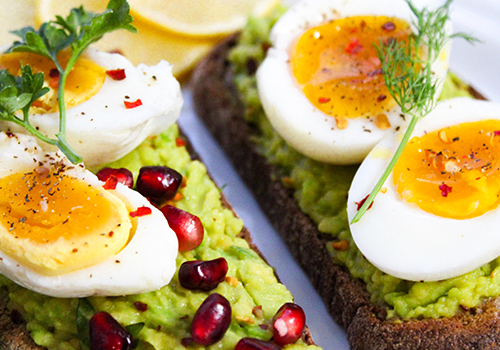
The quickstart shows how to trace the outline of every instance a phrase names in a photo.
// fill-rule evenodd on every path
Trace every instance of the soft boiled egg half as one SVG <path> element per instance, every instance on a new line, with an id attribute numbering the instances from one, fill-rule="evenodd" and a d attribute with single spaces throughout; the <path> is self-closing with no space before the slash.
<path id="1" fill-rule="evenodd" d="M 360 219 L 350 227 L 354 241 L 364 256 L 374 265 L 385 273 L 404 279 L 416 281 L 432 281 L 455 277 L 473 270 L 500 256 L 500 236 L 497 231 L 500 224 L 500 133 L 500 104 L 461 98 L 440 103 L 429 115 L 419 122 L 392 173 L 376 197 L 372 205 Z M 348 199 L 348 216 L 351 221 L 363 200 L 371 191 L 389 163 L 401 140 L 402 132 L 381 141 L 370 153 L 361 165 L 353 180 Z"/>
<path id="2" fill-rule="evenodd" d="M 259 94 L 265 111 L 274 128 L 291 146 L 308 157 L 324 162 L 339 164 L 359 164 L 381 138 L 407 125 L 407 121 L 386 87 L 375 45 L 395 39 L 405 41 L 412 32 L 414 16 L 406 1 L 400 0 L 373 1 L 369 0 L 306 0 L 295 5 L 284 14 L 272 29 L 270 38 L 272 45 L 257 73 Z M 444 79 L 448 66 L 449 46 L 448 44 L 432 67 L 436 80 Z M 451 31 L 451 24 L 447 22 L 446 31 Z"/>
<path id="3" fill-rule="evenodd" d="M 141 194 L 118 183 L 116 189 L 105 189 L 101 181 L 81 165 L 73 165 L 61 152 L 47 153 L 40 148 L 33 137 L 20 134 L 9 134 L 1 132 L 0 140 L 0 273 L 20 285 L 37 292 L 56 297 L 82 297 L 94 295 L 120 295 L 141 293 L 156 290 L 169 283 L 176 270 L 176 260 L 178 249 L 177 238 L 162 213 L 151 205 Z"/>
<path id="4" fill-rule="evenodd" d="M 120 54 L 104 52 L 88 48 L 79 59 L 69 75 L 65 84 L 66 122 L 66 137 L 69 143 L 89 168 L 95 168 L 120 158 L 135 148 L 147 137 L 159 134 L 176 121 L 180 113 L 183 101 L 179 84 L 172 74 L 172 68 L 165 60 L 152 67 L 141 64 L 136 67 Z M 52 138 L 59 131 L 58 94 L 59 75 L 54 63 L 50 60 L 39 55 L 23 52 L 17 52 L 0 55 L 0 69 L 7 69 L 12 75 L 19 75 L 20 65 L 31 65 L 33 72 L 44 72 L 45 84 L 51 91 L 36 101 L 30 112 L 30 123 L 42 133 Z M 12 132 L 26 132 L 23 128 L 10 122 L 0 122 L 0 129 Z M 64 67 L 70 56 L 69 52 L 63 51 L 58 55 L 58 59 Z M 50 145 L 44 145 L 48 150 Z"/>

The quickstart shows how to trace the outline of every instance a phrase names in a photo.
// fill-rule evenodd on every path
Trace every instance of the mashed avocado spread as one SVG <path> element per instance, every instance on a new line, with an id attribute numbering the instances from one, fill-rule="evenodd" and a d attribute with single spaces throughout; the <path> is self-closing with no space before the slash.
<path id="1" fill-rule="evenodd" d="M 419 283 L 402 280 L 383 273 L 368 262 L 354 244 L 349 229 L 346 210 L 346 201 L 348 189 L 358 166 L 337 166 L 316 162 L 301 155 L 289 147 L 273 129 L 264 113 L 257 92 L 254 68 L 265 58 L 265 51 L 269 45 L 269 30 L 283 11 L 279 10 L 267 19 L 251 19 L 240 36 L 239 43 L 232 51 L 229 57 L 235 73 L 235 81 L 245 105 L 247 121 L 259 126 L 261 134 L 254 137 L 256 147 L 268 160 L 282 171 L 280 175 L 285 184 L 294 188 L 296 198 L 301 208 L 318 226 L 320 232 L 331 235 L 331 239 L 326 248 L 335 262 L 347 267 L 353 277 L 363 280 L 374 304 L 389 307 L 388 317 L 397 319 L 453 317 L 461 308 L 466 309 L 477 307 L 485 298 L 500 296 L 500 258 L 476 270 L 462 276 L 442 281 Z M 468 86 L 459 81 L 454 75 L 449 74 L 446 79 L 441 99 L 462 96 L 470 96 L 467 90 Z M 344 241 L 348 242 L 348 250 L 336 250 L 332 244 Z"/>
<path id="2" fill-rule="evenodd" d="M 178 128 L 175 124 L 159 136 L 146 141 L 124 158 L 110 165 L 114 167 L 127 167 L 136 176 L 143 165 L 164 165 L 176 169 L 187 179 L 186 186 L 180 190 L 182 197 L 175 205 L 200 217 L 205 229 L 205 237 L 199 248 L 178 254 L 177 266 L 188 260 L 208 260 L 223 256 L 228 261 L 229 271 L 226 280 L 210 293 L 218 292 L 230 301 L 232 308 L 232 321 L 229 329 L 221 341 L 208 348 L 213 349 L 233 349 L 241 337 L 252 337 L 268 340 L 272 337 L 272 331 L 268 326 L 279 307 L 283 304 L 292 300 L 292 295 L 276 278 L 273 270 L 251 249 L 246 241 L 238 237 L 243 227 L 242 221 L 234 216 L 231 210 L 222 207 L 220 191 L 207 174 L 206 168 L 201 162 L 192 160 L 185 147 L 177 145 Z M 176 275 L 168 285 L 157 291 L 138 295 L 118 297 L 92 297 L 87 299 L 96 311 L 107 311 L 124 326 L 145 323 L 137 338 L 136 350 L 185 349 L 181 339 L 190 337 L 190 324 L 196 311 L 209 293 L 184 289 L 180 284 Z M 0 284 L 8 290 L 10 300 L 9 308 L 19 310 L 27 323 L 27 329 L 36 343 L 51 350 L 86 349 L 80 342 L 77 326 L 78 299 L 59 299 L 38 294 L 18 286 L 0 275 Z M 300 341 L 285 348 L 287 349 L 304 349 L 308 346 Z M 192 343 L 188 348 L 199 349 L 205 348 Z M 310 349 L 319 349 L 313 345 Z"/>

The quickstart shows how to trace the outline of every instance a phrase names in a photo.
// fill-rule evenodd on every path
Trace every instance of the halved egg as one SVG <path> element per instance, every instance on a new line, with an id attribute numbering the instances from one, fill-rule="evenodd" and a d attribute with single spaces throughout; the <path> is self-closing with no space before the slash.
<path id="1" fill-rule="evenodd" d="M 283 15 L 273 28 L 271 34 L 272 46 L 257 73 L 259 95 L 268 118 L 278 133 L 293 147 L 308 157 L 324 162 L 339 164 L 352 164 L 361 162 L 375 144 L 385 136 L 405 127 L 408 122 L 385 85 L 376 46 L 395 39 L 405 41 L 414 29 L 414 15 L 405 1 L 393 0 L 378 2 L 366 0 L 319 0 L 299 2 Z M 448 44 L 432 67 L 436 80 L 444 79 L 447 71 L 450 46 Z M 447 22 L 446 31 L 451 32 L 451 24 Z"/>
<path id="2" fill-rule="evenodd" d="M 443 102 L 418 124 L 394 169 L 370 208 L 359 221 L 350 227 L 355 243 L 366 258 L 379 269 L 393 276 L 414 281 L 432 281 L 454 277 L 471 271 L 500 256 L 500 238 L 497 228 L 500 223 L 500 105 L 495 103 L 462 98 Z M 348 216 L 351 221 L 363 200 L 371 191 L 390 161 L 397 148 L 402 137 L 402 132 L 381 141 L 370 153 L 361 165 L 353 181 L 348 197 Z"/>
<path id="3" fill-rule="evenodd" d="M 82 164 L 74 165 L 60 152 L 47 153 L 40 148 L 32 136 L 9 134 L 1 132 L 0 140 L 0 273 L 20 285 L 37 292 L 56 297 L 82 297 L 94 295 L 114 295 L 135 294 L 156 290 L 169 283 L 176 270 L 176 260 L 178 249 L 177 237 L 161 212 L 139 193 L 119 183 L 115 189 L 105 189 L 95 175 L 86 170 Z"/>
<path id="4" fill-rule="evenodd" d="M 142 64 L 135 67 L 125 58 L 118 53 L 108 53 L 88 48 L 79 59 L 68 77 L 65 90 L 67 141 L 83 159 L 87 167 L 94 168 L 120 158 L 136 147 L 146 138 L 160 133 L 177 120 L 183 102 L 179 84 L 172 74 L 172 67 L 165 61 L 161 61 L 158 65 L 150 67 Z M 39 55 L 22 52 L 4 54 L 0 56 L 0 68 L 6 69 L 12 74 L 17 75 L 21 65 L 30 65 L 34 72 L 43 72 L 45 77 L 45 85 L 51 88 L 50 92 L 37 101 L 30 111 L 30 123 L 41 132 L 52 138 L 59 130 L 58 100 L 57 95 L 59 79 L 59 74 L 53 62 Z M 21 126 L 5 121 L 0 123 L 0 128 L 9 132 L 26 132 Z M 57 58 L 64 67 L 70 56 L 68 52 L 62 51 Z M 56 150 L 45 144 L 44 148 Z"/>

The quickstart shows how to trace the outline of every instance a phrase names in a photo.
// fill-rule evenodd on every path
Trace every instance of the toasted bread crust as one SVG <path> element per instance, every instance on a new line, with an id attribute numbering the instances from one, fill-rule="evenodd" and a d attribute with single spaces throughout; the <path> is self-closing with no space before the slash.
<path id="1" fill-rule="evenodd" d="M 402 350 L 429 349 L 494 349 L 500 347 L 500 323 L 498 298 L 486 301 L 480 307 L 473 310 L 464 311 L 452 318 L 400 321 L 391 321 L 386 319 L 386 310 L 371 304 L 364 283 L 351 277 L 345 269 L 333 263 L 326 249 L 324 240 L 312 220 L 301 211 L 290 190 L 285 187 L 279 179 L 279 170 L 267 163 L 264 157 L 257 153 L 251 142 L 251 136 L 257 132 L 255 128 L 244 121 L 244 109 L 233 81 L 231 66 L 226 58 L 228 51 L 237 44 L 237 34 L 222 42 L 199 65 L 193 73 L 191 84 L 196 112 L 200 116 L 231 159 L 240 175 L 252 190 L 264 211 L 287 244 L 295 258 L 300 264 L 322 297 L 327 308 L 332 316 L 345 330 L 352 349 L 398 349 Z"/>

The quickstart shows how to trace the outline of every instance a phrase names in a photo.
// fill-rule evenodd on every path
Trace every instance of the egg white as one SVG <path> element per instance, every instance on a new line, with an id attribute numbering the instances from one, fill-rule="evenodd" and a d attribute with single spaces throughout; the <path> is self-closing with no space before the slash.
<path id="1" fill-rule="evenodd" d="M 365 0 L 321 0 L 311 1 L 305 0 L 296 4 L 281 17 L 271 31 L 270 38 L 273 47 L 269 49 L 266 58 L 257 71 L 257 80 L 260 98 L 267 116 L 275 129 L 291 146 L 308 157 L 323 162 L 338 164 L 353 164 L 361 162 L 371 149 L 385 136 L 407 125 L 409 121 L 402 117 L 400 108 L 396 107 L 386 113 L 391 125 L 390 129 L 382 130 L 376 127 L 373 122 L 364 117 L 360 118 L 348 118 L 349 126 L 345 129 L 338 129 L 335 120 L 318 109 L 311 103 L 299 88 L 288 64 L 290 47 L 306 30 L 336 19 L 361 15 L 385 16 L 401 18 L 411 24 L 415 17 L 404 0 L 385 0 L 381 1 Z M 443 80 L 448 68 L 448 59 L 451 46 L 449 42 L 432 68 L 436 79 Z M 435 6 L 435 1 L 419 1 L 418 6 Z M 451 34 L 451 21 L 446 24 L 446 32 Z M 437 95 L 441 92 L 442 84 L 438 85 Z"/>
<path id="2" fill-rule="evenodd" d="M 500 256 L 500 236 L 497 231 L 500 226 L 500 212 L 498 208 L 475 218 L 459 220 L 440 217 L 422 210 L 418 207 L 401 199 L 394 185 L 391 175 L 384 184 L 386 191 L 378 194 L 372 206 L 357 223 L 351 224 L 350 228 L 355 243 L 365 257 L 375 266 L 387 274 L 403 279 L 415 281 L 432 281 L 455 277 L 473 270 Z M 489 119 L 500 120 L 500 104 L 463 98 L 459 98 L 440 103 L 433 112 L 418 123 L 412 135 L 417 136 L 452 125 Z M 387 166 L 401 140 L 402 132 L 383 140 L 373 149 L 361 165 L 352 183 L 348 199 L 348 219 L 352 220 L 357 211 L 357 203 L 369 194 Z"/>
<path id="3" fill-rule="evenodd" d="M 137 217 L 137 227 L 131 240 L 119 253 L 98 264 L 69 273 L 55 276 L 47 276 L 39 273 L 22 264 L 6 254 L 0 248 L 0 273 L 20 285 L 39 293 L 55 297 L 85 297 L 95 295 L 103 295 L 107 296 L 137 294 L 156 290 L 168 284 L 176 270 L 176 259 L 178 251 L 178 243 L 176 235 L 169 226 L 163 214 L 150 204 L 148 200 L 137 192 L 118 183 L 116 191 L 121 195 L 135 208 L 146 206 L 152 209 L 153 214 Z M 85 181 L 94 186 L 102 186 L 103 182 L 99 181 L 96 176 L 84 168 L 82 164 L 73 166 L 61 152 L 46 153 L 37 144 L 35 138 L 25 135 L 9 135 L 2 132 L 0 136 L 0 177 L 33 170 L 34 164 L 48 164 L 59 161 L 68 166 L 65 174 Z"/>
<path id="4" fill-rule="evenodd" d="M 88 48 L 85 55 L 98 65 L 108 70 L 125 69 L 126 78 L 122 80 L 114 80 L 110 77 L 106 76 L 104 83 L 98 93 L 86 101 L 72 108 L 66 110 L 67 125 L 66 137 L 69 143 L 82 158 L 87 167 L 92 169 L 118 159 L 125 155 L 135 148 L 147 137 L 159 134 L 175 122 L 179 116 L 183 101 L 179 84 L 172 74 L 172 66 L 163 60 L 155 66 L 148 66 L 141 64 L 136 67 L 122 55 L 114 53 L 108 53 Z M 59 131 L 59 113 L 45 113 L 30 115 L 30 123 L 44 134 L 53 137 Z M 12 132 L 23 133 L 27 132 L 18 125 L 8 122 L 0 122 L 0 129 Z M 142 100 L 142 105 L 138 107 L 129 109 L 125 108 L 124 101 L 134 102 L 138 99 Z M 55 150 L 53 146 L 43 145 L 46 149 Z"/>

